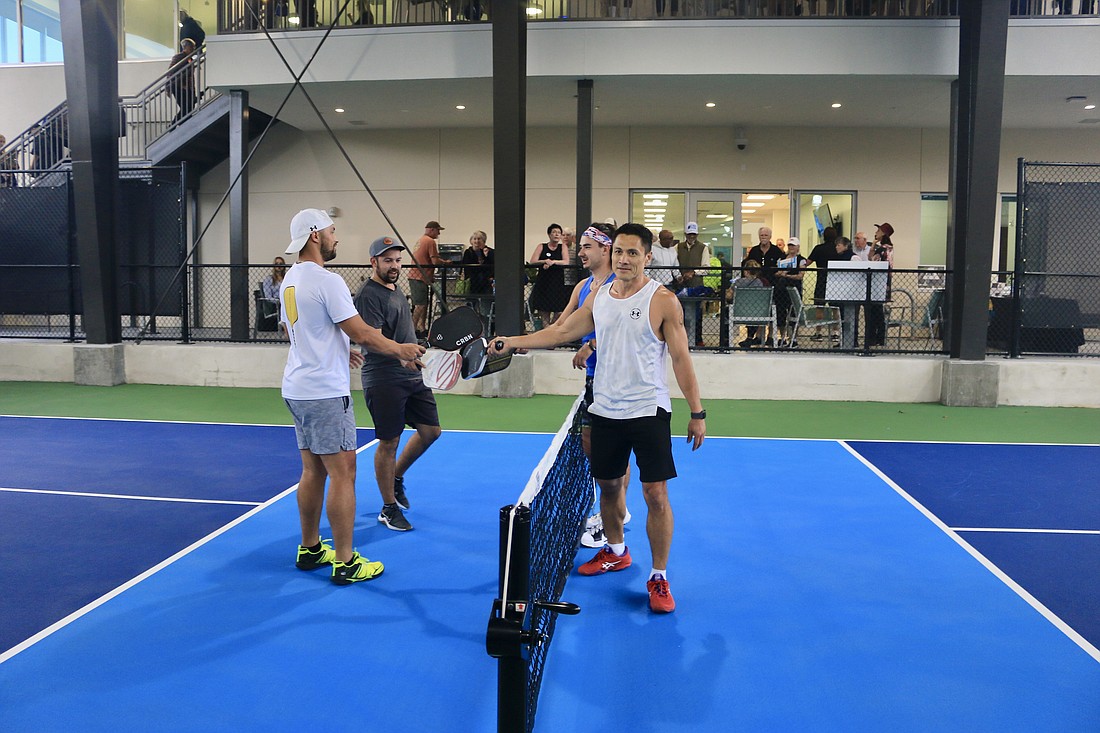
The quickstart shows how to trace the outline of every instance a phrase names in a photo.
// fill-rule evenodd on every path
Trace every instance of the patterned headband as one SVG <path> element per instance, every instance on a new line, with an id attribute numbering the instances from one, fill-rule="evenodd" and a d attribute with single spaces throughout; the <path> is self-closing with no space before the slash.
<path id="1" fill-rule="evenodd" d="M 594 227 L 589 227 L 583 232 L 582 237 L 589 237 L 604 246 L 610 247 L 612 244 L 611 238 L 605 233 Z"/>

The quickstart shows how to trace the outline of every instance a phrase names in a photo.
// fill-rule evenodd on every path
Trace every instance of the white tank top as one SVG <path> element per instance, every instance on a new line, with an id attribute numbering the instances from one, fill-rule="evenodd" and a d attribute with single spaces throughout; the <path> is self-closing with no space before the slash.
<path id="1" fill-rule="evenodd" d="M 615 419 L 627 419 L 656 415 L 659 407 L 671 412 L 671 404 L 666 381 L 666 345 L 653 331 L 650 319 L 650 305 L 654 294 L 662 285 L 651 279 L 636 293 L 624 300 L 611 296 L 612 283 L 604 285 L 595 295 L 592 306 L 598 354 L 593 386 L 593 403 L 588 410 L 598 416 Z"/>

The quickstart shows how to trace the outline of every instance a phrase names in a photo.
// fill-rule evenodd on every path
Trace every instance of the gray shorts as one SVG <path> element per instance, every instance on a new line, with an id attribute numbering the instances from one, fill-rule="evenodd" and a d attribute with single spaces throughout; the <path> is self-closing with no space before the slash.
<path id="1" fill-rule="evenodd" d="M 356 428 L 351 396 L 314 400 L 284 400 L 293 416 L 298 448 L 319 455 L 335 454 L 344 451 L 354 451 L 357 447 Z"/>
<path id="2" fill-rule="evenodd" d="M 409 278 L 408 282 L 412 304 L 415 306 L 426 306 L 428 303 L 428 285 L 421 280 Z"/>

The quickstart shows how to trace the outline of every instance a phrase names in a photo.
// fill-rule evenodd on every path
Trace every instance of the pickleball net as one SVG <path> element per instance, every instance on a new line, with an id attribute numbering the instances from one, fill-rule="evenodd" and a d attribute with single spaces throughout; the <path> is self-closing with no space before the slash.
<path id="1" fill-rule="evenodd" d="M 579 613 L 577 606 L 560 602 L 593 499 L 593 483 L 582 445 L 578 409 L 581 401 L 578 397 L 516 502 L 500 509 L 500 545 L 499 594 L 494 604 L 487 634 L 487 652 L 498 659 L 498 733 L 528 733 L 532 732 L 544 669 L 558 613 Z"/>

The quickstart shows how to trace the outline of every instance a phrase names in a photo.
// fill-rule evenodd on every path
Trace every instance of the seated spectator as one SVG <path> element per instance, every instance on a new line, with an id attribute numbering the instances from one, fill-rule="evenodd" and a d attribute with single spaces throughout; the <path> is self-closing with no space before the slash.
<path id="1" fill-rule="evenodd" d="M 487 246 L 487 234 L 479 229 L 470 236 L 470 245 L 462 254 L 462 278 L 469 281 L 468 294 L 483 296 L 469 301 L 468 305 L 478 311 L 488 329 L 488 319 L 493 303 L 492 297 L 494 290 L 495 262 L 495 252 Z"/>
<path id="2" fill-rule="evenodd" d="M 261 284 L 262 297 L 278 302 L 280 289 L 283 280 L 286 272 L 286 264 L 283 257 L 279 256 L 274 258 L 272 272 L 264 278 Z"/>

